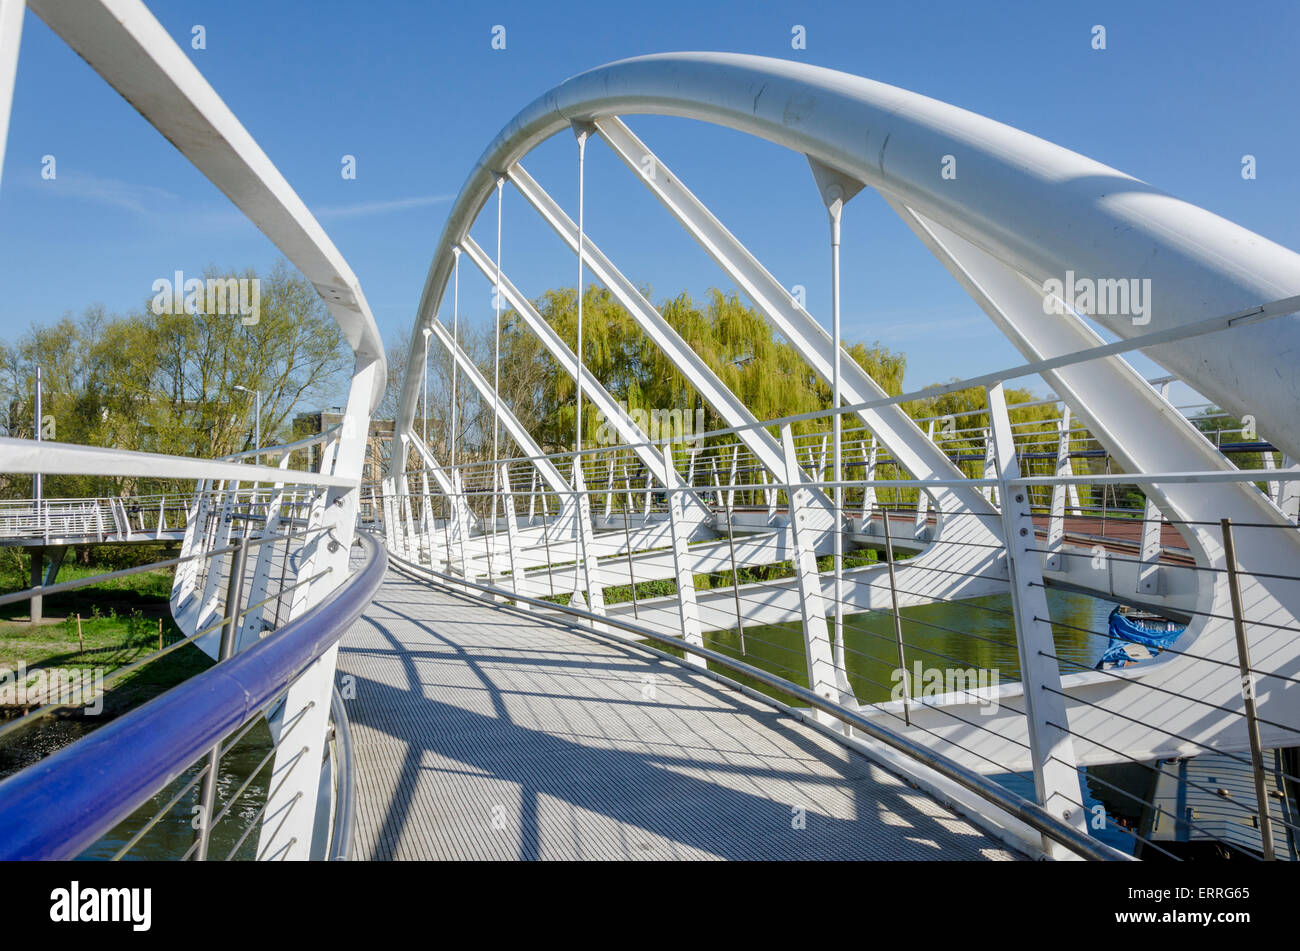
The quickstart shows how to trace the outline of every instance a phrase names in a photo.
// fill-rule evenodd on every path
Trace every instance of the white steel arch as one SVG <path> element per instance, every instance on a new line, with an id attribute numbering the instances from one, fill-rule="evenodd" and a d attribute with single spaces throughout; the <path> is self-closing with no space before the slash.
<path id="1" fill-rule="evenodd" d="M 437 313 L 451 272 L 451 250 L 467 232 L 501 176 L 539 143 L 572 125 L 620 115 L 652 113 L 698 119 L 731 127 L 802 152 L 936 221 L 1041 286 L 1071 269 L 1079 279 L 1150 278 L 1156 303 L 1149 326 L 1103 317 L 1100 322 L 1124 338 L 1300 293 L 1300 255 L 1235 224 L 1082 155 L 969 111 L 875 81 L 815 66 L 740 54 L 675 52 L 620 61 L 573 77 L 535 100 L 510 121 L 475 164 L 451 212 L 435 253 L 415 320 L 422 327 Z M 1239 333 L 1231 350 L 1197 340 L 1167 344 L 1147 354 L 1233 413 L 1254 415 L 1273 442 L 1293 457 L 1300 457 L 1300 419 L 1292 412 L 1300 389 L 1300 369 L 1278 356 L 1300 345 L 1300 320 L 1291 315 Z M 410 367 L 404 384 L 398 426 L 410 426 L 418 374 Z M 939 175 L 943 155 L 958 157 L 959 177 L 948 181 Z"/>

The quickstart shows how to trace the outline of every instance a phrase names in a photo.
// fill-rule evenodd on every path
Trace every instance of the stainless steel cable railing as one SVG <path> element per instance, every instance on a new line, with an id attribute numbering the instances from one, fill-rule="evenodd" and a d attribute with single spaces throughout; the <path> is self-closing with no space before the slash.
<path id="1" fill-rule="evenodd" d="M 582 618 L 598 631 L 621 630 L 706 660 L 724 674 L 789 699 L 808 691 L 969 770 L 1013 788 L 1041 766 L 1026 726 L 1035 717 L 1020 679 L 1028 662 L 1050 664 L 1056 678 L 1033 687 L 1063 704 L 1045 723 L 1073 742 L 1077 783 L 1057 787 L 1068 810 L 1107 822 L 1109 839 L 1150 855 L 1178 856 L 1166 832 L 1154 835 L 1169 796 L 1116 784 L 1106 764 L 1141 765 L 1158 783 L 1179 777 L 1163 763 L 1206 754 L 1256 774 L 1270 808 L 1234 800 L 1229 813 L 1282 834 L 1293 852 L 1297 823 L 1271 807 L 1288 802 L 1298 778 L 1282 766 L 1259 776 L 1261 730 L 1271 746 L 1298 745 L 1300 716 L 1269 683 L 1289 683 L 1293 653 L 1279 639 L 1296 630 L 1300 574 L 1260 559 L 1260 540 L 1295 536 L 1296 516 L 1222 522 L 1203 504 L 1184 511 L 1158 495 L 1179 487 L 1223 485 L 1257 500 L 1270 485 L 1300 482 L 1293 470 L 1280 468 L 1122 474 L 1110 471 L 1108 452 L 1076 449 L 1097 440 L 1067 414 L 1018 420 L 1016 403 L 1001 410 L 1015 471 L 997 471 L 996 408 L 980 409 L 987 426 L 970 428 L 964 445 L 933 428 L 931 438 L 974 473 L 962 479 L 914 479 L 886 451 L 871 452 L 873 438 L 844 407 L 844 453 L 857 463 L 836 480 L 830 460 L 831 410 L 753 425 L 782 435 L 788 471 L 771 473 L 730 426 L 680 440 L 662 439 L 534 456 L 482 460 L 466 450 L 430 484 L 428 456 L 402 478 L 378 487 L 388 550 L 405 570 L 500 602 Z M 1117 638 L 1101 615 L 1117 603 L 1157 612 L 1188 628 L 1175 644 L 1150 651 L 1142 661 L 1102 662 Z M 1092 617 L 1056 616 L 1050 601 L 986 602 L 1008 591 L 1007 546 L 1001 532 L 1017 524 L 1021 591 L 1063 592 L 1091 607 Z M 928 671 L 979 670 L 990 649 L 1011 664 L 1010 675 L 930 691 L 909 683 L 913 660 Z M 1194 815 L 1167 815 L 1177 833 L 1255 857 L 1277 854 L 1278 836 L 1263 835 L 1254 852 Z M 945 490 L 971 486 L 992 503 L 986 513 L 947 504 Z M 1037 625 L 1056 636 L 1025 653 L 1025 627 Z M 1109 813 L 1116 803 L 1150 817 L 1142 828 Z M 1252 592 L 1232 608 L 1224 597 L 1229 577 Z M 1181 788 L 1213 797 L 1213 784 L 1183 774 Z M 1241 676 L 1259 681 L 1265 696 L 1257 698 L 1231 684 Z M 1225 564 L 1225 539 L 1234 528 L 1243 554 Z M 925 615 L 926 605 L 966 613 L 964 621 Z M 1248 631 L 1248 648 L 1232 647 L 1233 625 Z M 666 460 L 658 471 L 644 462 L 647 445 Z M 843 511 L 830 511 L 823 500 L 842 489 Z M 1058 365 L 1098 358 L 1091 351 L 1055 360 Z M 843 556 L 836 578 L 832 540 L 839 535 Z M 1281 314 L 1290 301 L 1250 311 Z M 1040 411 L 1062 405 L 1053 398 L 1033 402 Z M 545 467 L 573 477 L 556 484 Z M 1103 804 L 1083 789 L 1109 791 Z M 1292 497 L 1270 489 L 1274 506 Z M 983 616 L 1004 634 L 991 637 Z"/>

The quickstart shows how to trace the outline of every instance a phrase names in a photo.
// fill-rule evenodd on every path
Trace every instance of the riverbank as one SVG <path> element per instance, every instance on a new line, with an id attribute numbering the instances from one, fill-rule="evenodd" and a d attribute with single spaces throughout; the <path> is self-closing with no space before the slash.
<path id="1" fill-rule="evenodd" d="M 0 739 L 0 777 L 14 773 L 211 666 L 212 661 L 195 646 L 186 645 L 121 677 L 99 696 L 94 685 L 183 637 L 171 617 L 169 603 L 173 571 L 161 568 L 45 597 L 42 621 L 31 623 L 27 601 L 0 607 L 0 700 L 0 720 L 12 721 L 38 706 L 55 683 L 80 685 L 75 703 Z M 127 566 L 119 563 L 64 564 L 56 581 L 60 582 L 84 578 Z M 23 587 L 22 565 L 9 564 L 2 580 L 6 591 Z M 145 563 L 159 558 L 159 552 L 137 553 Z"/>

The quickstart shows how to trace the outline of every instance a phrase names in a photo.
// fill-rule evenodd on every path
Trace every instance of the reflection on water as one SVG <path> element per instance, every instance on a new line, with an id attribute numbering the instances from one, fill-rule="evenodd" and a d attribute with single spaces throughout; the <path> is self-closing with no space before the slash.
<path id="1" fill-rule="evenodd" d="M 222 759 L 218 775 L 216 815 L 220 817 L 213 828 L 208 853 L 209 859 L 254 859 L 256 851 L 261 810 L 266 801 L 271 762 L 258 771 L 258 766 L 272 748 L 271 735 L 264 721 L 259 721 Z M 206 761 L 204 756 L 202 763 L 197 763 L 138 809 L 106 836 L 82 853 L 82 859 L 108 859 L 159 814 L 164 813 L 123 858 L 145 860 L 179 859 L 193 846 L 196 838 L 195 824 L 201 783 L 197 782 L 168 809 L 168 804 L 185 787 L 193 781 Z M 222 817 L 222 811 L 237 793 L 240 798 Z"/>
<path id="2" fill-rule="evenodd" d="M 18 732 L 0 741 L 0 779 L 5 778 L 69 745 L 88 731 L 87 719 L 53 716 L 36 721 Z M 15 719 L 24 713 L 21 709 L 4 710 L 3 720 Z"/>
<path id="3" fill-rule="evenodd" d="M 919 660 L 924 668 L 971 667 L 998 673 L 995 682 L 1013 682 L 1021 679 L 1010 595 L 996 595 L 970 600 L 905 607 L 900 611 L 905 664 L 910 671 Z M 856 697 L 863 702 L 887 701 L 896 681 L 890 675 L 899 667 L 897 643 L 891 612 L 870 612 L 845 617 L 845 663 Z M 1048 589 L 1047 601 L 1063 675 L 1094 667 L 1106 648 L 1107 617 L 1114 604 L 1083 595 Z M 745 660 L 807 687 L 803 640 L 800 623 L 744 627 Z M 735 629 L 706 634 L 706 645 L 733 656 L 741 657 L 740 635 Z"/>

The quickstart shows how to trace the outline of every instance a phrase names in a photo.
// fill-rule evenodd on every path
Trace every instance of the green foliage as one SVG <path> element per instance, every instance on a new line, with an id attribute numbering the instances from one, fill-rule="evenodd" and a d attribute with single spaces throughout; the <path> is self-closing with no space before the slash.
<path id="1" fill-rule="evenodd" d="M 253 447 L 255 401 L 251 395 L 233 389 L 237 384 L 263 392 L 262 440 L 269 444 L 288 433 L 291 415 L 310 399 L 335 398 L 350 368 L 347 344 L 311 283 L 281 262 L 267 275 L 261 275 L 260 318 L 250 325 L 229 314 L 155 314 L 146 302 L 138 313 L 110 316 L 98 307 L 48 326 L 34 326 L 14 343 L 0 344 L 0 424 L 10 436 L 33 437 L 36 367 L 43 368 L 45 436 L 56 441 L 209 458 Z M 47 476 L 45 488 L 47 496 L 80 497 L 138 494 L 169 487 L 154 480 L 84 474 Z M 0 496 L 30 496 L 30 477 L 0 476 Z M 253 272 L 222 274 L 210 269 L 204 278 L 258 278 Z"/>
<path id="2" fill-rule="evenodd" d="M 1253 420 L 1242 420 L 1215 406 L 1209 406 L 1191 418 L 1191 422 L 1213 443 L 1223 449 L 1227 457 L 1240 469 L 1261 469 L 1266 467 L 1264 453 L 1256 449 L 1235 448 L 1268 441 L 1253 429 Z M 1272 461 L 1276 466 L 1281 466 L 1284 460 L 1275 452 Z M 1268 491 L 1265 483 L 1255 483 L 1261 490 Z"/>
<path id="3" fill-rule="evenodd" d="M 684 293 L 659 304 L 664 319 L 758 419 L 813 412 L 830 406 L 831 389 L 819 381 L 791 345 L 778 338 L 765 318 L 734 295 L 712 290 L 702 307 Z M 590 284 L 583 293 L 583 363 L 628 410 L 673 411 L 694 427 L 696 411 L 702 409 L 705 431 L 726 426 L 607 289 Z M 562 371 L 516 311 L 501 314 L 500 377 L 502 399 L 547 452 L 572 448 L 575 429 L 576 385 L 570 376 Z M 461 414 L 460 453 L 472 458 L 490 453 L 492 406 L 467 393 L 470 388 L 462 378 L 457 393 Z M 572 351 L 577 347 L 577 297 L 573 287 L 549 290 L 534 301 L 535 309 Z M 879 346 L 857 343 L 848 348 L 852 357 L 890 394 L 901 393 L 906 357 Z M 494 377 L 492 332 L 461 329 L 462 344 L 489 380 Z M 450 405 L 450 360 L 433 354 L 429 398 L 432 407 Z M 387 405 L 396 406 L 397 376 L 406 363 L 406 346 L 399 341 L 390 346 L 390 385 Z M 604 420 L 587 395 L 583 405 L 584 445 L 596 443 Z M 446 413 L 430 412 L 430 440 L 446 452 Z M 796 427 L 796 433 L 825 426 L 816 422 Z"/>

